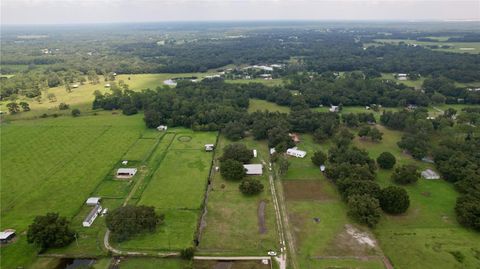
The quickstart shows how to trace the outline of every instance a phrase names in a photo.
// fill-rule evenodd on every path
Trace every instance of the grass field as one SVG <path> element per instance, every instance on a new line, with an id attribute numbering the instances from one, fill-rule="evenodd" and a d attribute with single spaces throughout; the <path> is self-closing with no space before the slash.
<path id="1" fill-rule="evenodd" d="M 184 269 L 191 268 L 191 262 L 178 259 L 166 259 L 144 258 L 128 258 L 121 261 L 120 264 L 120 268 L 125 269 L 135 269 L 139 268 L 146 269 L 154 269 L 158 268 L 167 269 Z"/>
<path id="2" fill-rule="evenodd" d="M 267 167 L 264 165 L 264 176 L 254 176 L 259 179 L 265 187 L 264 191 L 260 195 L 248 197 L 243 195 L 238 188 L 239 182 L 235 182 L 224 180 L 218 172 L 214 173 L 211 189 L 208 196 L 206 222 L 200 241 L 198 251 L 203 254 L 248 255 L 265 255 L 267 251 L 273 249 L 278 251 L 278 243 L 274 209 L 269 186 L 267 174 Z M 250 138 L 245 138 L 239 142 L 246 143 L 248 148 L 257 149 L 258 157 L 253 159 L 250 163 L 259 163 L 263 160 L 267 162 L 269 158 L 267 144 L 263 141 L 255 141 Z M 262 201 L 266 204 L 264 208 L 266 233 L 260 233 L 259 228 L 259 222 L 258 209 L 259 205 Z M 230 143 L 225 137 L 221 136 L 215 153 L 216 158 L 221 156 L 223 147 Z M 216 164 L 218 167 L 218 160 Z"/>
<path id="3" fill-rule="evenodd" d="M 207 182 L 208 175 L 210 170 L 212 154 L 204 151 L 204 144 L 215 143 L 217 134 L 213 132 L 194 132 L 184 129 L 173 129 L 173 133 L 169 133 L 162 140 L 153 154 L 151 163 L 154 167 L 156 161 L 158 166 L 150 177 L 139 189 L 140 193 L 135 195 L 138 199 L 134 202 L 140 205 L 154 206 L 158 212 L 165 214 L 165 221 L 154 234 L 145 234 L 135 237 L 130 240 L 116 244 L 118 248 L 129 250 L 177 250 L 192 246 Z"/>
<path id="4" fill-rule="evenodd" d="M 478 268 L 480 264 L 478 253 L 480 249 L 480 235 L 462 227 L 457 223 L 454 211 L 455 201 L 458 194 L 454 189 L 452 185 L 442 180 L 427 180 L 421 179 L 416 184 L 405 187 L 410 196 L 411 206 L 407 212 L 399 216 L 390 216 L 385 214 L 379 225 L 374 231 L 381 244 L 383 251 L 391 260 L 395 268 Z M 402 153 L 395 143 L 400 140 L 402 133 L 377 126 L 384 134 L 382 142 L 378 143 L 367 142 L 356 139 L 355 142 L 358 146 L 366 149 L 372 158 L 376 158 L 382 151 L 388 151 L 395 155 L 399 164 L 412 163 L 417 165 L 422 169 L 434 166 L 413 159 L 409 156 Z M 379 170 L 377 179 L 381 186 L 385 187 L 393 184 L 390 179 L 392 170 Z M 463 264 L 457 262 L 451 254 L 452 251 L 459 251 L 466 257 Z"/>
<path id="5" fill-rule="evenodd" d="M 92 103 L 94 99 L 93 93 L 97 90 L 103 93 L 111 91 L 103 86 L 105 83 L 100 76 L 100 83 L 95 85 L 87 83 L 76 88 L 69 93 L 66 91 L 64 86 L 50 88 L 42 92 L 42 97 L 40 102 L 24 97 L 20 97 L 16 102 L 25 101 L 30 104 L 31 111 L 18 113 L 15 115 L 7 115 L 7 119 L 11 120 L 26 119 L 36 118 L 45 113 L 47 114 L 70 115 L 71 109 L 78 108 L 83 113 L 91 113 Z M 127 84 L 131 90 L 139 91 L 147 88 L 154 89 L 160 86 L 164 86 L 163 81 L 169 79 L 179 77 L 190 77 L 194 76 L 202 78 L 210 73 L 187 73 L 179 74 L 161 73 L 159 74 L 126 74 L 116 76 L 116 82 L 122 80 Z M 58 105 L 63 102 L 70 105 L 70 109 L 66 110 L 59 110 Z M 52 92 L 56 97 L 56 102 L 50 102 L 46 96 Z M 0 110 L 4 111 L 8 111 L 5 106 L 10 101 L 0 102 Z"/>
<path id="6" fill-rule="evenodd" d="M 1 186 L 1 229 L 11 228 L 16 229 L 19 239 L 13 244 L 2 248 L 2 265 L 9 268 L 19 265 L 27 265 L 34 260 L 35 249 L 26 243 L 24 232 L 35 216 L 49 212 L 58 212 L 78 225 L 77 213 L 82 212 L 85 200 L 102 181 L 130 147 L 138 139 L 145 128 L 140 115 L 128 117 L 106 113 L 90 117 L 46 119 L 23 121 L 17 121 L 2 125 L 1 148 Z M 88 246 L 85 252 L 95 248 L 95 253 L 99 253 L 95 246 Z"/>
<path id="7" fill-rule="evenodd" d="M 260 78 L 256 78 L 258 79 L 241 79 L 229 80 L 225 80 L 226 83 L 238 83 L 242 84 L 255 83 L 260 83 L 269 86 L 276 86 L 283 85 L 283 83 L 284 83 L 282 79 L 277 79 L 267 80 Z"/>
<path id="8" fill-rule="evenodd" d="M 374 41 L 383 43 L 392 44 L 397 44 L 401 42 L 408 44 L 416 44 L 429 48 L 426 46 L 444 46 L 446 45 L 451 47 L 449 48 L 442 48 L 434 49 L 432 50 L 441 51 L 459 53 L 463 53 L 480 54 L 480 42 L 448 42 L 444 41 L 434 42 L 425 42 L 413 40 L 403 39 L 379 39 Z"/>
<path id="9" fill-rule="evenodd" d="M 263 100 L 255 99 L 250 99 L 249 103 L 248 112 L 251 113 L 258 111 L 264 111 L 266 110 L 270 112 L 275 112 L 288 113 L 290 112 L 290 108 L 286 106 L 282 106 L 275 104 L 275 103 Z"/>

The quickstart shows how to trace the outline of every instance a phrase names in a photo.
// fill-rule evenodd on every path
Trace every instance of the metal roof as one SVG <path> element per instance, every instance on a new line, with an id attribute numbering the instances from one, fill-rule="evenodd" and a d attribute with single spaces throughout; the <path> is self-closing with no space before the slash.
<path id="1" fill-rule="evenodd" d="M 246 172 L 247 175 L 259 175 L 263 174 L 263 165 L 261 164 L 245 164 L 244 167 L 247 171 Z"/>
<path id="2" fill-rule="evenodd" d="M 137 170 L 136 168 L 120 168 L 117 170 L 117 174 L 121 173 L 124 174 L 122 173 L 134 174 L 138 171 Z"/>

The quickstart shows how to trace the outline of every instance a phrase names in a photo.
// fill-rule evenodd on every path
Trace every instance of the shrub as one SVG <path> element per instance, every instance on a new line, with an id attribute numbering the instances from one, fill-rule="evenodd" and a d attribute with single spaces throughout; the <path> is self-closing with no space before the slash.
<path id="1" fill-rule="evenodd" d="M 65 110 L 69 109 L 70 106 L 67 104 L 62 102 L 62 103 L 59 104 L 59 110 Z"/>
<path id="2" fill-rule="evenodd" d="M 384 152 L 380 154 L 376 161 L 380 168 L 385 169 L 392 169 L 396 162 L 396 159 L 394 155 L 389 152 Z"/>
<path id="3" fill-rule="evenodd" d="M 194 257 L 195 251 L 196 250 L 192 247 L 188 247 L 188 248 L 183 249 L 180 251 L 180 255 L 182 259 L 189 260 L 190 260 Z"/>
<path id="4" fill-rule="evenodd" d="M 80 110 L 76 108 L 71 111 L 71 115 L 74 117 L 78 117 L 80 114 Z"/>
<path id="5" fill-rule="evenodd" d="M 254 195 L 262 192 L 264 188 L 264 186 L 259 180 L 255 179 L 244 179 L 239 186 L 240 191 L 244 194 L 249 195 Z"/>
<path id="6" fill-rule="evenodd" d="M 324 164 L 327 159 L 327 155 L 321 151 L 316 151 L 311 158 L 313 164 L 317 166 Z"/>
<path id="7" fill-rule="evenodd" d="M 405 189 L 395 186 L 390 186 L 381 190 L 379 200 L 381 208 L 386 212 L 392 214 L 400 214 L 405 212 L 408 208 L 410 204 L 409 196 Z"/>
<path id="8" fill-rule="evenodd" d="M 367 180 L 351 180 L 347 179 L 345 180 L 341 180 L 341 189 L 339 186 L 339 190 L 343 193 L 344 198 L 348 199 L 350 196 L 366 194 L 374 198 L 379 198 L 381 189 L 379 185 L 376 182 Z"/>
<path id="9" fill-rule="evenodd" d="M 348 215 L 357 221 L 370 227 L 375 227 L 378 223 L 380 219 L 381 215 L 381 211 L 379 203 L 377 199 L 365 194 L 363 195 L 354 195 L 349 197 L 348 202 Z"/>
<path id="10" fill-rule="evenodd" d="M 392 178 L 395 183 L 405 185 L 405 184 L 409 184 L 417 182 L 420 176 L 417 166 L 413 165 L 404 165 L 396 168 L 394 173 L 392 174 Z"/>
<path id="11" fill-rule="evenodd" d="M 133 105 L 129 104 L 124 106 L 123 105 L 122 112 L 124 115 L 133 115 L 138 113 L 138 111 L 136 107 Z"/>
<path id="12" fill-rule="evenodd" d="M 458 222 L 464 226 L 475 229 L 475 230 L 480 231 L 480 199 L 472 195 L 463 195 L 458 197 L 456 203 L 455 210 Z"/>
<path id="13" fill-rule="evenodd" d="M 242 163 L 238 161 L 232 159 L 229 159 L 222 161 L 220 165 L 220 172 L 223 178 L 229 180 L 240 180 L 244 178 L 246 174 L 245 168 L 244 168 Z"/>
<path id="14" fill-rule="evenodd" d="M 222 161 L 229 159 L 232 159 L 238 161 L 242 163 L 247 163 L 253 158 L 253 154 L 252 150 L 248 149 L 244 144 L 238 143 L 234 143 L 226 146 L 223 150 L 223 155 L 221 158 Z"/>

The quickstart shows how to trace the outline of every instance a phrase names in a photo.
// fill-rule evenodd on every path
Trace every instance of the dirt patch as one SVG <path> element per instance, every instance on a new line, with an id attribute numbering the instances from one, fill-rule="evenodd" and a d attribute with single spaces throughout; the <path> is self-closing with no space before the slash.
<path id="1" fill-rule="evenodd" d="M 261 201 L 258 206 L 258 224 L 259 232 L 260 234 L 264 234 L 268 231 L 267 230 L 265 222 L 265 209 L 266 203 L 265 201 Z"/>
<path id="2" fill-rule="evenodd" d="M 231 269 L 233 264 L 232 262 L 218 262 L 214 267 L 214 269 Z"/>
<path id="3" fill-rule="evenodd" d="M 325 188 L 327 183 L 317 180 L 296 180 L 294 181 L 283 181 L 284 192 L 286 200 L 296 201 L 303 200 L 330 200 L 333 198 L 331 194 L 326 191 Z"/>
<path id="4" fill-rule="evenodd" d="M 374 237 L 370 233 L 361 231 L 353 226 L 346 224 L 344 228 L 340 233 L 336 235 L 333 241 L 330 245 L 325 251 L 327 255 L 350 256 L 366 256 L 379 254 L 380 252 L 378 245 Z"/>
<path id="5" fill-rule="evenodd" d="M 305 229 L 305 227 L 306 221 L 310 218 L 302 214 L 296 213 L 289 213 L 288 215 L 289 219 L 289 223 L 290 223 L 294 238 L 294 242 L 297 249 L 300 248 L 303 239 L 305 235 L 306 234 L 302 233 Z"/>

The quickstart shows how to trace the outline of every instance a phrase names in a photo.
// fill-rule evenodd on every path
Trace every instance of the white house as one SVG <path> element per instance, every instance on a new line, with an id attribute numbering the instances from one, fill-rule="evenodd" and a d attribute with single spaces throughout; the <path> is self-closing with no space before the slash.
<path id="1" fill-rule="evenodd" d="M 246 164 L 244 165 L 243 165 L 246 170 L 246 174 L 249 175 L 262 175 L 263 173 L 263 165 L 261 164 Z"/>
<path id="2" fill-rule="evenodd" d="M 100 203 L 101 198 L 99 197 L 91 197 L 87 199 L 86 204 L 90 206 L 94 206 Z"/>
<path id="3" fill-rule="evenodd" d="M 167 131 L 168 127 L 165 125 L 159 125 L 157 128 L 158 131 Z"/>
<path id="4" fill-rule="evenodd" d="M 210 152 L 208 151 L 212 151 L 214 150 L 214 146 L 216 145 L 213 144 L 207 144 L 203 145 L 205 146 L 205 151 Z"/>
<path id="5" fill-rule="evenodd" d="M 303 158 L 305 157 L 307 153 L 306 151 L 298 150 L 297 147 L 295 147 L 287 149 L 287 155 L 293 156 L 299 158 Z"/>
<path id="6" fill-rule="evenodd" d="M 95 205 L 84 220 L 82 224 L 84 228 L 85 227 L 90 227 L 93 223 L 95 219 L 96 219 L 98 215 L 102 210 L 102 206 L 98 204 L 96 205 Z"/>
<path id="7" fill-rule="evenodd" d="M 408 77 L 407 74 L 403 73 L 398 73 L 396 76 L 397 79 L 400 80 L 407 80 Z"/>
<path id="8" fill-rule="evenodd" d="M 339 112 L 339 106 L 335 106 L 331 105 L 331 107 L 329 109 L 330 112 Z"/>
<path id="9" fill-rule="evenodd" d="M 255 149 L 253 149 L 253 157 L 256 158 L 257 156 L 257 150 Z"/>
<path id="10" fill-rule="evenodd" d="M 269 153 L 270 151 L 270 155 L 272 155 L 276 152 L 275 148 L 270 148 Z"/>
<path id="11" fill-rule="evenodd" d="M 117 178 L 130 178 L 134 176 L 136 174 L 137 170 L 136 168 L 119 168 L 117 171 L 116 176 L 117 174 Z"/>
<path id="12" fill-rule="evenodd" d="M 426 179 L 439 179 L 440 177 L 436 172 L 430 169 L 427 169 L 421 172 L 421 176 L 425 178 Z"/>

